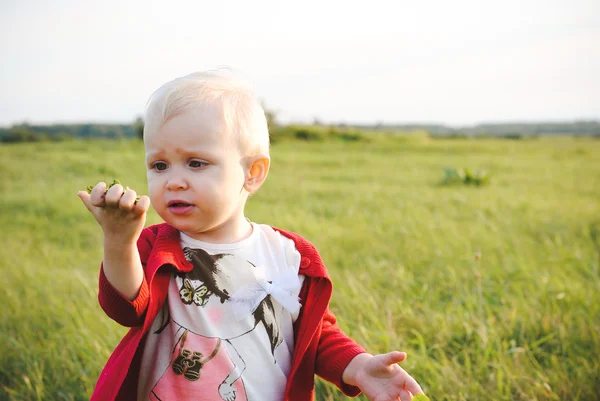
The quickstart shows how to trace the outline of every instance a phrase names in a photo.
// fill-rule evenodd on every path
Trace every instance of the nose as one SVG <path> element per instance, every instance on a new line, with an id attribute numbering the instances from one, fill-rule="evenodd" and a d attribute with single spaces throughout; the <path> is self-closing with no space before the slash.
<path id="1" fill-rule="evenodd" d="M 184 190 L 188 188 L 188 186 L 187 182 L 184 177 L 178 174 L 170 174 L 167 181 L 166 186 L 167 189 L 173 191 L 180 190 Z"/>

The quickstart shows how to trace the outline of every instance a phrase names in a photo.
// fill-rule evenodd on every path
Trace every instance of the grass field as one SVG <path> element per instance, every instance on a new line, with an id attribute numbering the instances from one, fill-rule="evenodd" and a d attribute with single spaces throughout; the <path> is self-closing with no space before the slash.
<path id="1" fill-rule="evenodd" d="M 519 140 L 432 140 L 425 136 L 381 138 L 367 142 L 280 142 L 272 147 L 273 166 L 265 187 L 248 203 L 247 214 L 250 219 L 299 232 L 317 245 L 335 283 L 332 307 L 344 330 L 374 353 L 400 349 L 410 354 L 404 365 L 434 400 L 600 400 L 600 141 L 587 138 L 546 138 Z M 106 317 L 97 304 L 97 275 L 102 253 L 101 230 L 76 196 L 76 191 L 98 181 L 116 178 L 140 192 L 146 191 L 142 144 L 137 141 L 111 141 L 107 140 L 5 145 L 0 147 L 0 220 L 3 231 L 0 264 L 2 277 L 0 335 L 0 400 L 88 400 L 100 370 L 126 330 Z M 440 186 L 444 167 L 484 168 L 492 173 L 491 184 L 483 187 Z M 317 400 L 345 400 L 337 390 L 319 381 Z M 160 222 L 152 211 L 147 224 Z"/>

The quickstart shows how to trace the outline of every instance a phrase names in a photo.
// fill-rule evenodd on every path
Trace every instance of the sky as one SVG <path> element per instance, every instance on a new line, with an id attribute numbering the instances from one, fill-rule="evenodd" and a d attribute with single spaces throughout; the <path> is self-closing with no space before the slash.
<path id="1" fill-rule="evenodd" d="M 267 109 L 275 112 L 280 122 L 313 122 L 359 124 L 438 123 L 458 126 L 489 122 L 566 121 L 600 118 L 600 1 L 596 0 L 425 0 L 315 1 L 289 2 L 273 0 L 232 1 L 130 1 L 0 0 L 0 127 L 25 122 L 32 124 L 90 122 L 129 123 L 142 114 L 149 95 L 163 83 L 189 73 L 226 65 L 244 72 L 255 85 L 256 92 Z"/>

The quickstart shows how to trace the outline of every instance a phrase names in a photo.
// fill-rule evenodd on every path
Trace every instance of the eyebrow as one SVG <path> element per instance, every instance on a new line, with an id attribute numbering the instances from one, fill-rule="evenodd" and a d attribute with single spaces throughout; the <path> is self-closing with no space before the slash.
<path id="1" fill-rule="evenodd" d="M 164 152 L 165 151 L 161 151 L 157 152 L 147 153 L 145 159 L 147 161 L 151 159 L 159 158 Z"/>
<path id="2" fill-rule="evenodd" d="M 213 152 L 201 148 L 197 148 L 189 150 L 181 148 L 177 148 L 175 151 L 179 154 L 184 156 L 191 157 L 198 157 L 202 158 L 206 157 L 212 159 L 216 159 L 217 155 Z M 148 153 L 146 156 L 146 160 L 159 158 L 163 156 L 166 152 L 164 150 L 160 150 L 160 151 Z"/>

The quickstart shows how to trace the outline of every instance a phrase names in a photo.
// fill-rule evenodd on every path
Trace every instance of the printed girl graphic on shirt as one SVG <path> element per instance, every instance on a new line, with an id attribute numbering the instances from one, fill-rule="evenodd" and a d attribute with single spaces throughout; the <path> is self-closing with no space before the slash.
<path id="1" fill-rule="evenodd" d="M 185 247 L 184 255 L 195 266 L 191 272 L 177 274 L 169 290 L 169 313 L 163 312 L 163 325 L 153 334 L 165 337 L 165 341 L 172 341 L 170 363 L 151 390 L 150 399 L 164 401 L 209 400 L 244 401 L 248 399 L 243 378 L 244 371 L 255 364 L 253 359 L 262 358 L 267 354 L 272 364 L 276 364 L 275 349 L 283 342 L 278 317 L 284 309 L 299 308 L 298 300 L 291 295 L 296 289 L 285 283 L 285 274 L 270 277 L 266 267 L 257 266 L 228 254 L 211 255 L 201 249 L 193 249 Z M 291 271 L 288 283 L 298 283 L 297 274 Z"/>

